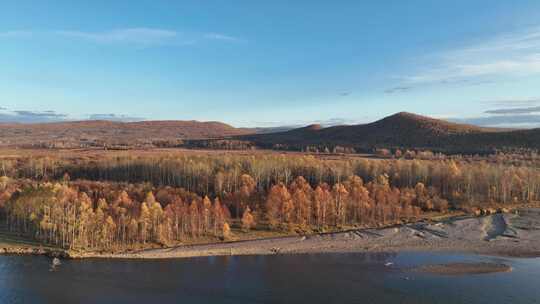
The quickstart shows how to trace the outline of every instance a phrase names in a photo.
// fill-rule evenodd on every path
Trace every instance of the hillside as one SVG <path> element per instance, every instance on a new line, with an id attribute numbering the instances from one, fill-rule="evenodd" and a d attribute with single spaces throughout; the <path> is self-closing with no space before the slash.
<path id="1" fill-rule="evenodd" d="M 235 128 L 229 125 L 219 122 L 179 121 L 153 121 L 131 122 L 96 121 L 77 121 L 73 122 L 44 123 L 34 124 L 0 124 L 0 144 L 4 146 L 28 146 L 61 147 L 110 146 L 118 145 L 125 146 L 139 146 L 158 141 L 176 141 L 188 139 L 197 139 L 220 138 L 238 135 L 243 135 L 255 132 L 252 130 Z"/>
<path id="2" fill-rule="evenodd" d="M 257 146 L 270 147 L 278 145 L 294 149 L 299 149 L 308 145 L 333 147 L 337 146 L 351 147 L 362 150 L 368 150 L 381 147 L 394 148 L 422 148 L 445 151 L 458 152 L 479 152 L 508 147 L 531 148 L 540 148 L 540 130 L 513 130 L 493 128 L 484 128 L 470 125 L 454 123 L 405 112 L 401 112 L 372 123 L 347 126 L 339 126 L 324 128 L 317 126 L 311 126 L 273 134 L 257 134 L 242 136 L 238 138 L 254 142 Z"/>
<path id="3" fill-rule="evenodd" d="M 469 153 L 485 152 L 503 148 L 540 148 L 540 129 L 524 130 L 514 130 L 480 127 L 449 122 L 404 112 L 400 112 L 369 124 L 333 126 L 325 128 L 317 124 L 285 131 L 271 132 L 279 129 L 270 129 L 258 128 L 254 129 L 238 128 L 219 122 L 179 121 L 151 121 L 133 122 L 87 121 L 32 124 L 0 124 L 0 146 L 34 147 L 47 148 L 71 148 L 104 147 L 122 149 L 138 147 L 182 147 L 221 149 L 236 149 L 269 148 L 302 150 L 309 146 L 319 150 L 327 148 L 332 149 L 337 146 L 354 149 L 358 151 L 371 151 L 376 148 L 404 148 L 427 149 L 444 152 Z"/>

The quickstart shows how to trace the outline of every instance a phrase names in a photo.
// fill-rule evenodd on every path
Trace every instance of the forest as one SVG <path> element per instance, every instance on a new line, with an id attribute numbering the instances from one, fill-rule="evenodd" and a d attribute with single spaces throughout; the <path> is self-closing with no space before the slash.
<path id="1" fill-rule="evenodd" d="M 431 215 L 457 211 L 470 213 L 536 202 L 540 199 L 540 177 L 537 154 L 517 156 L 501 154 L 484 157 L 448 157 L 423 153 L 424 160 L 406 156 L 412 153 L 384 152 L 387 157 L 314 156 L 309 154 L 253 153 L 171 153 L 167 152 L 148 154 L 122 153 L 18 155 L 0 158 L 0 217 L 9 231 L 45 244 L 76 250 L 122 250 L 141 247 L 172 246 L 185 243 L 230 241 L 243 238 L 259 231 L 293 234 L 307 234 L 367 227 L 378 227 L 413 222 Z"/>

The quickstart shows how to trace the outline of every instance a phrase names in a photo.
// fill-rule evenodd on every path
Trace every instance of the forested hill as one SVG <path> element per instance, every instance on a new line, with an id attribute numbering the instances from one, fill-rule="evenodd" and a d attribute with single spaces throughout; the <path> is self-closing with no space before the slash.
<path id="1" fill-rule="evenodd" d="M 540 129 L 526 130 L 514 130 L 494 128 L 484 128 L 476 126 L 449 122 L 405 112 L 401 112 L 372 123 L 347 126 L 338 126 L 325 128 L 315 125 L 283 132 L 268 134 L 256 134 L 240 136 L 237 138 L 253 142 L 256 146 L 269 147 L 279 146 L 298 149 L 306 146 L 327 147 L 343 146 L 364 150 L 370 150 L 376 148 L 423 148 L 443 151 L 458 152 L 480 152 L 506 148 L 540 148 Z"/>
<path id="2" fill-rule="evenodd" d="M 454 123 L 405 112 L 401 112 L 371 123 L 355 125 L 343 125 L 324 128 L 319 125 L 315 125 L 278 132 L 271 132 L 276 129 L 256 129 L 238 128 L 219 122 L 179 121 L 149 121 L 135 122 L 87 121 L 32 124 L 0 124 L 0 146 L 36 147 L 43 148 L 70 148 L 103 147 L 121 149 L 143 147 L 147 148 L 164 147 L 192 147 L 222 149 L 242 149 L 263 148 L 320 151 L 336 151 L 336 146 L 345 152 L 354 150 L 368 152 L 378 148 L 403 149 L 427 149 L 435 151 L 454 153 L 482 153 L 507 148 L 540 149 L 540 129 L 518 130 L 487 128 L 470 125 Z"/>
<path id="3" fill-rule="evenodd" d="M 162 144 L 167 145 L 181 144 L 182 139 L 197 139 L 220 138 L 256 132 L 251 129 L 236 128 L 220 122 L 176 121 L 155 121 L 125 122 L 103 121 L 83 121 L 48 123 L 30 124 L 0 124 L 0 145 L 25 146 L 36 146 L 65 148 L 89 146 L 134 146 Z"/>

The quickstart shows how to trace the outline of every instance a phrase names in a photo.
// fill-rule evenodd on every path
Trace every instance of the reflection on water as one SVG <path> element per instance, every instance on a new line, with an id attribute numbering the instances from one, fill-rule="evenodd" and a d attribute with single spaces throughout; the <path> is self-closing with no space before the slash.
<path id="1" fill-rule="evenodd" d="M 538 259 L 506 259 L 482 256 L 417 253 L 383 254 L 357 254 L 337 254 L 273 256 L 216 257 L 172 260 L 139 261 L 99 260 L 62 261 L 56 272 L 49 272 L 51 260 L 44 257 L 0 257 L 0 303 L 155 303 L 158 299 L 164 302 L 181 303 L 535 303 L 540 300 L 540 263 Z M 514 269 L 513 273 L 461 276 L 438 276 L 409 272 L 409 268 L 423 264 L 454 262 L 464 262 L 484 261 L 510 263 Z"/>

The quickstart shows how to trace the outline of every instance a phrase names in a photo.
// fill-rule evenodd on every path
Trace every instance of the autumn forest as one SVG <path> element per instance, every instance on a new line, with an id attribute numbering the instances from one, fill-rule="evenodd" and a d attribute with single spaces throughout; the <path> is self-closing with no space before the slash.
<path id="1" fill-rule="evenodd" d="M 265 152 L 244 153 L 164 152 L 147 154 L 99 153 L 85 155 L 44 153 L 39 155 L 12 155 L 1 158 L 0 205 L 2 226 L 8 231 L 44 244 L 73 250 L 92 251 L 106 250 L 119 251 L 136 248 L 173 246 L 183 244 L 227 241 L 281 234 L 305 234 L 338 231 L 363 227 L 380 227 L 416 221 L 432 215 L 451 212 L 476 213 L 540 200 L 540 174 L 537 169 L 538 159 L 535 154 L 517 155 L 496 154 L 489 156 L 448 156 L 419 153 L 413 157 L 400 151 L 388 151 L 382 156 L 318 155 L 314 154 Z"/>

